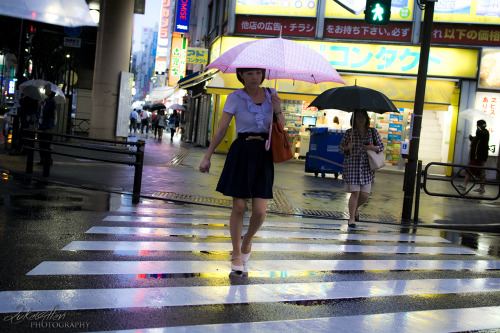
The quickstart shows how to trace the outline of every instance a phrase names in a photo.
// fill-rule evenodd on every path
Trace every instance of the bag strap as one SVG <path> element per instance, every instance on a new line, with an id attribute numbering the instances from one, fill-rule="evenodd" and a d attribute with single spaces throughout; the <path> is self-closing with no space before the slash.
<path id="1" fill-rule="evenodd" d="M 375 129 L 370 127 L 370 130 L 372 134 L 373 144 L 374 145 L 376 145 L 377 140 L 376 142 L 375 131 Z M 378 151 L 377 152 L 378 154 Z"/>
<path id="2" fill-rule="evenodd" d="M 269 131 L 268 138 L 266 141 L 265 148 L 267 152 L 269 150 L 271 145 L 272 129 L 274 117 L 274 113 L 271 107 L 271 110 L 272 118 L 270 122 L 270 126 Z M 266 89 L 272 96 L 272 92 L 270 88 L 266 87 Z"/>

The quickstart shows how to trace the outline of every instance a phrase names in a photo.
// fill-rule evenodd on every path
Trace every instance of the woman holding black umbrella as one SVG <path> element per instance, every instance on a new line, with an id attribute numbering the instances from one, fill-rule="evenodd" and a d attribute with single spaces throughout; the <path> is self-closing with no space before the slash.
<path id="1" fill-rule="evenodd" d="M 351 194 L 348 202 L 349 216 L 348 227 L 356 227 L 355 222 L 359 220 L 359 214 L 358 210 L 368 199 L 371 189 L 371 184 L 375 179 L 374 173 L 370 168 L 368 157 L 366 151 L 371 150 L 379 153 L 383 151 L 384 145 L 377 130 L 370 127 L 370 119 L 366 111 L 355 111 L 351 118 L 351 124 L 352 128 L 347 130 L 342 139 L 339 145 L 339 152 L 345 155 L 343 170 L 344 189 Z"/>

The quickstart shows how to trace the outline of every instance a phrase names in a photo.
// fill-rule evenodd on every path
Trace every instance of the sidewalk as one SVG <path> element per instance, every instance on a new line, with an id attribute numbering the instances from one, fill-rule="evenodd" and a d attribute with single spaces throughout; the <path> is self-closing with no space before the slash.
<path id="1" fill-rule="evenodd" d="M 218 152 L 212 156 L 212 166 L 209 174 L 203 174 L 198 171 L 198 167 L 205 153 L 206 149 L 183 142 L 177 136 L 172 144 L 167 137 L 160 143 L 150 135 L 137 134 L 132 140 L 138 139 L 146 141 L 141 196 L 210 205 L 223 206 L 230 205 L 230 198 L 221 195 L 215 189 L 226 155 Z M 292 214 L 322 218 L 347 219 L 347 203 L 349 195 L 344 192 L 341 176 L 337 180 L 330 174 L 326 178 L 316 177 L 311 173 L 304 173 L 304 160 L 294 160 L 275 165 L 275 197 L 268 207 L 271 212 Z M 430 196 L 421 191 L 419 220 L 419 225 L 432 227 L 492 231 L 500 231 L 499 212 L 500 204 L 499 200 L 494 201 L 461 199 Z M 53 155 L 54 162 L 48 181 L 91 189 L 127 193 L 132 193 L 135 167 Z M 403 172 L 382 170 L 376 172 L 376 179 L 372 187 L 372 193 L 367 204 L 360 209 L 360 217 L 362 221 L 367 221 L 400 224 L 403 201 Z M 0 145 L 0 170 L 13 175 L 24 175 L 26 156 L 10 156 Z M 42 168 L 35 165 L 33 178 L 42 180 Z M 134 161 L 132 157 L 123 154 L 119 159 Z M 450 187 L 449 183 L 439 182 L 438 187 Z M 38 153 L 35 153 L 35 161 L 38 161 Z M 104 153 L 92 152 L 98 155 Z"/>

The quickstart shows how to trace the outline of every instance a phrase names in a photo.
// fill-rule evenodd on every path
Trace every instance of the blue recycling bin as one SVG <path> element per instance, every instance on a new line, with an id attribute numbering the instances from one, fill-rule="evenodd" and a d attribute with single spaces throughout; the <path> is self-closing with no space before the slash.
<path id="1" fill-rule="evenodd" d="M 310 137 L 309 151 L 306 155 L 305 172 L 309 172 L 314 173 L 317 177 L 319 173 L 324 178 L 327 173 L 333 173 L 336 179 L 343 171 L 344 155 L 339 153 L 339 144 L 346 130 L 332 130 L 323 126 L 322 128 L 315 128 L 307 129 L 311 132 Z"/>

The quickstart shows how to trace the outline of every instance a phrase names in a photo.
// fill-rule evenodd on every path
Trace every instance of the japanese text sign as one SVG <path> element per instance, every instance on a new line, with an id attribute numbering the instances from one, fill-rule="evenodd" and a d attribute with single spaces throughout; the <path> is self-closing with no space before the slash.
<path id="1" fill-rule="evenodd" d="M 239 16 L 238 14 L 236 21 L 236 32 L 239 33 L 279 35 L 281 31 L 281 35 L 304 36 L 314 37 L 316 28 L 316 19 L 300 18 L 290 18 L 271 16 Z"/>
<path id="2" fill-rule="evenodd" d="M 500 139 L 500 117 L 498 116 L 500 99 L 500 93 L 480 92 L 476 92 L 475 105 L 475 109 L 483 112 L 485 116 L 481 117 L 479 114 L 473 121 L 474 130 L 471 135 L 474 135 L 476 126 L 476 121 L 481 119 L 485 120 L 487 124 L 487 128 L 490 133 L 490 137 L 489 142 L 490 148 L 493 144 L 495 147 L 495 152 L 490 151 L 489 154 L 491 156 L 498 156 L 499 145 Z"/>
<path id="3" fill-rule="evenodd" d="M 172 39 L 172 43 L 170 59 L 169 78 L 168 77 L 169 86 L 175 86 L 179 80 L 185 76 L 186 67 L 187 45 L 188 41 L 187 38 L 177 37 L 173 36 Z"/>
<path id="4" fill-rule="evenodd" d="M 208 49 L 198 48 L 194 48 L 188 47 L 187 52 L 187 54 L 186 63 L 190 63 L 202 65 L 207 65 L 208 63 Z"/>
<path id="5" fill-rule="evenodd" d="M 337 70 L 364 72 L 387 73 L 415 75 L 418 73 L 418 66 L 420 58 L 420 48 L 416 46 L 411 46 L 375 44 L 359 44 L 318 41 L 301 41 L 296 42 L 303 44 L 323 55 Z M 429 59 L 428 75 L 445 77 L 476 78 L 478 70 L 477 66 L 479 51 L 472 49 L 464 49 L 431 47 Z M 212 47 L 213 56 L 220 54 L 239 44 L 257 39 L 253 38 L 231 37 L 223 37 L 221 46 Z M 211 61 L 216 60 L 212 56 Z"/>
<path id="6" fill-rule="evenodd" d="M 177 5 L 175 25 L 175 32 L 186 33 L 190 32 L 189 31 L 190 9 L 191 4 L 191 0 L 177 0 Z"/>

